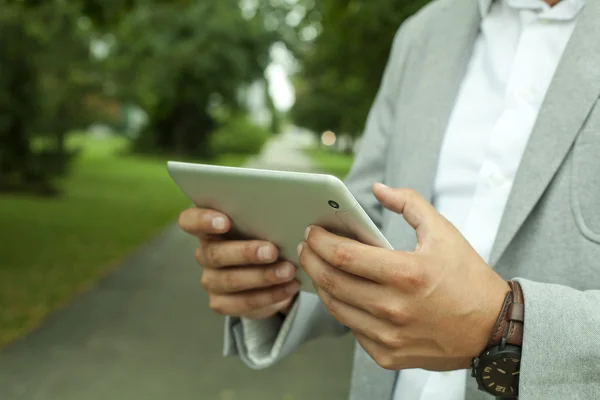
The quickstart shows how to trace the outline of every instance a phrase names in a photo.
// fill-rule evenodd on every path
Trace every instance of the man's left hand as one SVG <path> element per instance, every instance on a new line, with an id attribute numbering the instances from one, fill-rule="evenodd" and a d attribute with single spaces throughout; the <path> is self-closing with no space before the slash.
<path id="1" fill-rule="evenodd" d="M 400 214 L 416 230 L 417 246 L 413 252 L 384 249 L 366 245 L 331 233 L 320 227 L 312 226 L 307 229 L 306 240 L 299 246 L 300 264 L 311 278 L 321 300 L 332 316 L 352 330 L 359 343 L 381 367 L 392 370 L 416 368 L 439 371 L 457 370 L 469 368 L 471 360 L 483 351 L 490 337 L 509 286 L 477 253 L 455 227 L 414 190 L 392 189 L 377 183 L 373 188 L 374 194 L 384 207 Z"/>

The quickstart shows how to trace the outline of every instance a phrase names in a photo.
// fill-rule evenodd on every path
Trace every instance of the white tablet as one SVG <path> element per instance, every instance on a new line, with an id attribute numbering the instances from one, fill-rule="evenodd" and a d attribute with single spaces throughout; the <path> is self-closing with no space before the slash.
<path id="1" fill-rule="evenodd" d="M 171 177 L 196 206 L 221 211 L 231 219 L 234 232 L 245 238 L 267 240 L 279 247 L 281 257 L 298 266 L 297 247 L 304 239 L 304 233 L 307 226 L 316 225 L 321 226 L 337 234 L 358 240 L 366 244 L 391 249 L 392 247 L 340 179 L 330 175 L 217 166 L 169 161 L 167 166 Z"/>

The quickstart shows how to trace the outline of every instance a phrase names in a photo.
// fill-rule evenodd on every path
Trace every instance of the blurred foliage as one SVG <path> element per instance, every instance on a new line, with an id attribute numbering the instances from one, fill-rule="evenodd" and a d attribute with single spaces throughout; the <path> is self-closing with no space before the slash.
<path id="1" fill-rule="evenodd" d="M 244 114 L 239 114 L 235 115 L 228 115 L 222 119 L 223 123 L 210 137 L 209 146 L 213 154 L 244 154 L 249 153 L 254 154 L 260 152 L 263 146 L 270 136 L 269 130 L 253 122 Z"/>
<path id="2" fill-rule="evenodd" d="M 318 132 L 330 130 L 358 137 L 379 84 L 395 32 L 403 20 L 421 7 L 426 1 L 388 0 L 77 0 L 0 0 L 0 113 L 0 191 L 15 190 L 43 193 L 54 193 L 53 178 L 65 174 L 76 151 L 64 147 L 66 133 L 98 122 L 122 128 L 124 104 L 140 106 L 148 115 L 148 123 L 135 140 L 134 150 L 205 159 L 227 148 L 235 152 L 260 149 L 265 134 L 243 117 L 247 100 L 240 93 L 257 81 L 264 81 L 274 43 L 283 43 L 296 57 L 300 68 L 295 80 L 297 102 L 291 113 L 292 122 Z M 274 116 L 271 131 L 278 132 L 289 116 L 279 114 L 267 94 L 266 105 Z M 231 121 L 222 120 L 217 114 L 223 110 L 236 117 Z"/>
<path id="3" fill-rule="evenodd" d="M 239 95 L 239 90 L 258 80 L 264 80 L 264 71 L 270 60 L 270 49 L 275 42 L 283 42 L 292 50 L 297 43 L 294 30 L 282 22 L 293 6 L 287 1 L 267 0 L 0 0 L 0 28 L 2 32 L 0 39 L 0 190 L 54 193 L 53 178 L 66 172 L 74 154 L 64 147 L 65 137 L 69 131 L 87 127 L 91 122 L 110 123 L 118 129 L 125 104 L 134 104 L 143 108 L 149 116 L 149 123 L 136 141 L 135 148 L 139 150 L 198 157 L 210 156 L 209 135 L 220 126 L 212 111 L 222 108 L 233 110 L 236 115 L 244 112 L 245 102 Z M 272 127 L 278 127 L 277 118 Z"/>
<path id="4" fill-rule="evenodd" d="M 169 3 L 138 6 L 127 15 L 114 33 L 113 57 L 107 58 L 110 81 L 116 89 L 116 97 L 141 105 L 150 115 L 150 123 L 138 144 L 141 149 L 161 149 L 182 155 L 191 153 L 209 157 L 210 149 L 207 143 L 210 134 L 217 126 L 217 122 L 210 112 L 210 108 L 223 107 L 238 109 L 243 107 L 237 94 L 240 87 L 264 78 L 264 71 L 270 61 L 269 52 L 272 44 L 280 38 L 277 32 L 266 29 L 261 12 L 250 17 L 234 11 L 238 6 L 238 0 L 192 1 L 185 8 L 175 3 Z"/>
<path id="5" fill-rule="evenodd" d="M 64 146 L 64 134 L 67 129 L 75 128 L 89 121 L 81 101 L 83 94 L 97 87 L 89 54 L 89 32 L 78 25 L 80 14 L 76 3 L 53 0 L 49 0 L 29 8 L 22 2 L 1 4 L 0 25 L 2 32 L 0 39 L 0 191 L 18 189 L 24 189 L 46 194 L 53 191 L 48 181 L 49 177 L 65 172 L 70 157 Z M 47 145 L 34 150 L 32 143 L 34 136 L 43 136 Z"/>
<path id="6" fill-rule="evenodd" d="M 294 81 L 296 92 L 296 103 L 291 112 L 291 117 L 295 124 L 308 128 L 318 133 L 329 130 L 346 134 L 356 137 L 361 134 L 368 113 L 380 84 L 383 72 L 389 56 L 394 36 L 402 22 L 421 8 L 429 0 L 298 0 L 308 10 L 298 30 L 307 44 L 296 53 L 301 67 Z"/>

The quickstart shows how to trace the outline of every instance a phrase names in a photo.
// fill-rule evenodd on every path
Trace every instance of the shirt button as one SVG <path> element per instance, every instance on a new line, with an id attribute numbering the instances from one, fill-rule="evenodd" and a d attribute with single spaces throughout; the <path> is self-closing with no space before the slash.
<path id="1" fill-rule="evenodd" d="M 533 94 L 530 88 L 524 87 L 525 88 L 521 88 L 518 92 L 518 97 L 522 100 L 527 102 L 531 102 L 533 99 Z"/>
<path id="2" fill-rule="evenodd" d="M 505 186 L 508 182 L 500 171 L 496 170 L 494 170 L 489 176 L 488 180 L 491 185 L 496 188 L 501 188 Z"/>
<path id="3" fill-rule="evenodd" d="M 482 166 L 481 172 L 481 176 L 484 180 L 491 188 L 500 189 L 511 183 L 506 179 L 501 170 L 497 165 L 487 160 Z"/>

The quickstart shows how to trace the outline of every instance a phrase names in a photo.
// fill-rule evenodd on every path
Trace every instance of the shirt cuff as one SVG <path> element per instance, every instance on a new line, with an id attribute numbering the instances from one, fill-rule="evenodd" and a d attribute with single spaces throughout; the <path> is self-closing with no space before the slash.
<path id="1" fill-rule="evenodd" d="M 258 367 L 262 367 L 267 366 L 273 363 L 279 354 L 284 343 L 298 309 L 298 302 L 295 303 L 285 319 L 278 315 L 262 320 L 253 320 L 241 318 L 243 337 L 248 359 Z"/>

